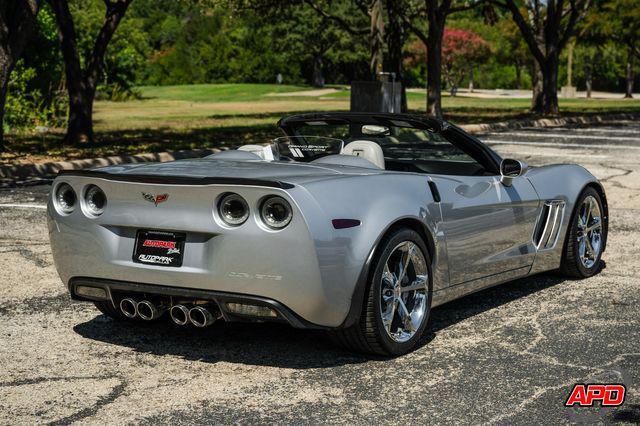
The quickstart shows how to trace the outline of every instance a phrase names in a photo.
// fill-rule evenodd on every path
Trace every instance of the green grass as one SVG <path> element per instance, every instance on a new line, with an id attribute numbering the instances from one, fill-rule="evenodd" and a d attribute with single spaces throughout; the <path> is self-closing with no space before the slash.
<path id="1" fill-rule="evenodd" d="M 142 95 L 143 99 L 174 100 L 192 102 L 246 102 L 262 100 L 278 99 L 278 97 L 270 96 L 265 96 L 272 93 L 283 93 L 310 90 L 310 87 L 303 86 L 266 84 L 197 84 L 193 85 L 159 86 L 142 86 L 138 87 Z"/>
<path id="2" fill-rule="evenodd" d="M 141 100 L 122 102 L 97 101 L 94 106 L 94 126 L 97 142 L 94 146 L 68 146 L 61 143 L 64 129 L 57 129 L 48 135 L 20 134 L 8 135 L 6 144 L 10 151 L 0 154 L 0 163 L 33 162 L 87 158 L 110 155 L 183 149 L 222 147 L 254 142 L 264 142 L 280 134 L 275 125 L 279 118 L 293 113 L 316 111 L 348 110 L 350 92 L 346 90 L 309 96 L 270 96 L 269 94 L 317 90 L 312 87 L 268 84 L 206 84 L 196 85 L 154 87 L 148 86 L 139 88 L 143 96 Z M 456 124 L 491 122 L 534 117 L 529 111 L 530 103 L 529 99 L 451 97 L 444 93 L 443 106 L 446 119 Z M 623 112 L 640 113 L 640 100 L 614 99 L 560 99 L 561 114 L 568 116 Z M 420 114 L 425 111 L 426 96 L 425 92 L 408 92 L 409 110 Z"/>

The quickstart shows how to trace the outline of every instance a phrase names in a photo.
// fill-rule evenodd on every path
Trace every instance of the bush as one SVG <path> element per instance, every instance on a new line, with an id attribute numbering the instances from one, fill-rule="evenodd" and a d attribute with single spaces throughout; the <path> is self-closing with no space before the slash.
<path id="1" fill-rule="evenodd" d="M 29 131 L 34 130 L 36 126 L 53 127 L 61 127 L 65 124 L 68 108 L 68 100 L 65 92 L 54 92 L 52 99 L 47 100 L 39 89 L 29 89 L 29 83 L 37 78 L 37 73 L 35 69 L 25 67 L 23 62 L 19 61 L 10 78 L 3 125 L 5 133 Z"/>

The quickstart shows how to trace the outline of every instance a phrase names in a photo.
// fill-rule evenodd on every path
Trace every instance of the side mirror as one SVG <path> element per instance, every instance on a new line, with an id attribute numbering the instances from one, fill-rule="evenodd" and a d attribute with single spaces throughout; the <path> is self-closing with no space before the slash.
<path id="1" fill-rule="evenodd" d="M 523 175 L 528 169 L 528 165 L 525 163 L 518 160 L 510 159 L 503 159 L 500 165 L 501 181 L 502 184 L 507 187 L 512 185 L 513 179 Z"/>

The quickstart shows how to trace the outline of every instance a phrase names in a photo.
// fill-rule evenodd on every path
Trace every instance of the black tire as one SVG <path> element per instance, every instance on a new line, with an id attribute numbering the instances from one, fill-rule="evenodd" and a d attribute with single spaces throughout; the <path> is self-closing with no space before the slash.
<path id="1" fill-rule="evenodd" d="M 560 272 L 564 275 L 575 278 L 588 278 L 598 273 L 602 267 L 601 257 L 604 249 L 600 250 L 592 267 L 587 268 L 580 260 L 578 239 L 580 231 L 579 226 L 579 217 L 582 205 L 585 199 L 590 196 L 594 198 L 598 204 L 602 216 L 601 247 L 606 247 L 607 231 L 607 227 L 602 199 L 597 191 L 592 187 L 586 187 L 578 198 L 573 211 L 565 242 Z"/>
<path id="2" fill-rule="evenodd" d="M 389 356 L 399 356 L 412 350 L 420 339 L 427 325 L 431 308 L 432 292 L 431 266 L 429 254 L 425 243 L 420 235 L 414 230 L 402 227 L 390 231 L 381 241 L 375 256 L 366 290 L 363 308 L 358 322 L 351 327 L 335 330 L 330 333 L 332 340 L 350 351 L 374 355 Z M 388 335 L 384 327 L 380 313 L 382 274 L 387 259 L 396 247 L 404 241 L 414 242 L 419 248 L 425 258 L 428 274 L 428 299 L 422 324 L 411 338 L 405 342 L 396 342 Z"/>

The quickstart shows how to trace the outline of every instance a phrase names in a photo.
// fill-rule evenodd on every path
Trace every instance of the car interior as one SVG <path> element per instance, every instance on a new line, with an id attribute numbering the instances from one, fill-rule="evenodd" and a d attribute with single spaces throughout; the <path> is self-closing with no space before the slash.
<path id="1" fill-rule="evenodd" d="M 293 135 L 275 139 L 271 147 L 256 145 L 243 145 L 239 150 L 250 152 L 267 161 L 295 161 L 346 165 L 404 172 L 470 176 L 494 175 L 495 171 L 488 167 L 486 160 L 472 151 L 461 148 L 463 144 L 450 141 L 444 134 L 411 127 L 390 127 L 373 124 L 343 123 L 335 124 L 302 123 L 295 130 Z M 352 160 L 347 157 L 358 157 L 366 161 Z"/>

